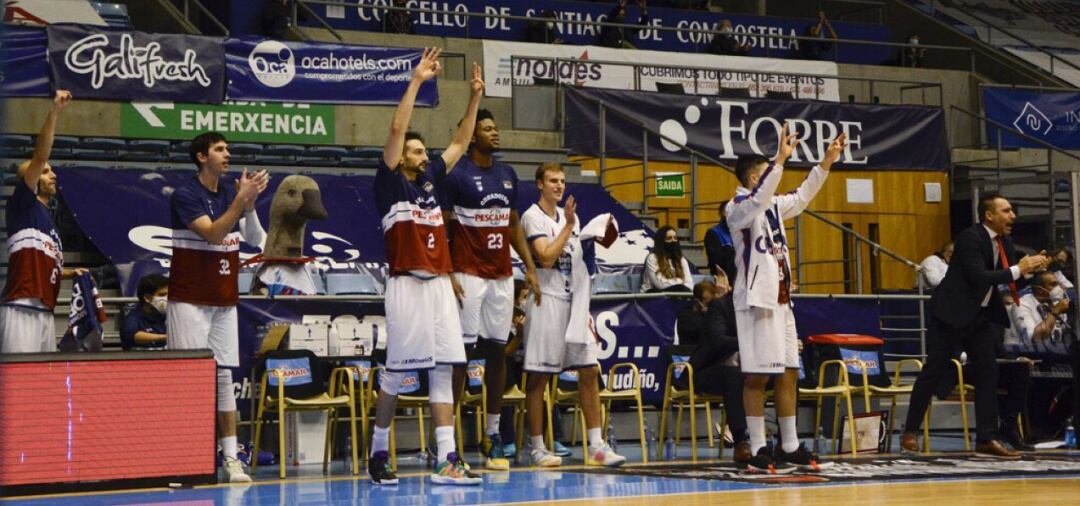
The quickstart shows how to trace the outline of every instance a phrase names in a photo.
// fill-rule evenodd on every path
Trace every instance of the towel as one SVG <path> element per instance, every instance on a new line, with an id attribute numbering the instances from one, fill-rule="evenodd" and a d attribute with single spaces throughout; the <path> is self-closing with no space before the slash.
<path id="1" fill-rule="evenodd" d="M 618 225 L 611 213 L 604 213 L 594 218 L 581 230 L 579 238 L 582 247 L 572 254 L 571 284 L 572 288 L 571 310 L 566 337 L 566 343 L 585 344 L 591 338 L 595 338 L 589 327 L 591 290 L 591 279 L 596 273 L 595 248 L 596 243 L 608 248 L 618 237 Z"/>

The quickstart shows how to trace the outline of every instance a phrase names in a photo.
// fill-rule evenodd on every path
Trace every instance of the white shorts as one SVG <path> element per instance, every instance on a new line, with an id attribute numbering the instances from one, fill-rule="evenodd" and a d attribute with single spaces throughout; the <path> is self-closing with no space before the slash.
<path id="1" fill-rule="evenodd" d="M 460 317 L 463 336 L 465 344 L 476 344 L 478 337 L 504 344 L 507 342 L 512 322 L 513 312 L 513 277 L 499 279 L 488 279 L 464 273 L 457 273 L 456 276 L 464 292 Z"/>
<path id="2" fill-rule="evenodd" d="M 789 305 L 784 305 L 776 310 L 753 307 L 735 312 L 738 335 L 741 368 L 744 373 L 763 374 L 782 374 L 786 368 L 799 368 L 798 341 L 794 315 Z"/>
<path id="3" fill-rule="evenodd" d="M 52 312 L 46 309 L 36 309 L 14 305 L 0 306 L 0 353 L 23 353 L 56 352 L 57 348 L 54 325 L 54 316 Z M 17 304 L 24 300 L 20 299 L 11 302 Z"/>
<path id="4" fill-rule="evenodd" d="M 385 298 L 385 307 L 387 330 L 387 369 L 391 371 L 408 371 L 434 368 L 436 364 L 465 365 L 466 358 L 457 303 L 449 277 L 445 275 L 427 280 L 408 275 L 392 276 L 387 283 Z"/>
<path id="5" fill-rule="evenodd" d="M 554 374 L 570 369 L 590 367 L 597 364 L 597 345 L 592 339 L 583 344 L 578 343 L 568 344 L 565 339 L 572 305 L 569 301 L 545 295 L 541 300 L 541 304 L 537 307 L 531 296 L 525 303 L 526 320 L 524 329 L 525 355 L 524 370 L 528 372 Z"/>
<path id="6" fill-rule="evenodd" d="M 237 306 L 210 306 L 168 301 L 166 313 L 167 337 L 167 348 L 172 350 L 193 349 L 212 349 L 218 367 L 239 367 Z"/>

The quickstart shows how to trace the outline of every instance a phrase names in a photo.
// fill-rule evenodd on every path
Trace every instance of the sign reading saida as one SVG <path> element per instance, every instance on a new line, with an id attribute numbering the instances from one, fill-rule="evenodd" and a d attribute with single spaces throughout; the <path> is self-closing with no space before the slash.
<path id="1" fill-rule="evenodd" d="M 656 173 L 656 196 L 661 197 L 671 197 L 680 198 L 684 196 L 684 175 L 681 173 Z"/>
<path id="2" fill-rule="evenodd" d="M 231 141 L 242 141 L 268 143 L 332 144 L 335 140 L 334 131 L 334 107 L 329 105 L 259 102 L 226 102 L 220 105 L 161 102 L 134 102 L 122 104 L 121 121 L 121 132 L 122 136 L 176 140 L 189 140 L 202 132 L 211 131 L 220 132 Z"/>

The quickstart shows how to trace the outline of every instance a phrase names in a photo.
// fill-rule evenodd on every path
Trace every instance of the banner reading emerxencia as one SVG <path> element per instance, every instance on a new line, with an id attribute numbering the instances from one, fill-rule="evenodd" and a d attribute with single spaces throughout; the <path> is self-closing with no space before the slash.
<path id="1" fill-rule="evenodd" d="M 62 24 L 48 26 L 49 61 L 55 88 L 68 90 L 81 99 L 178 101 L 201 103 L 215 103 L 222 101 L 225 79 L 223 49 L 219 39 L 197 36 L 160 34 L 151 34 L 143 32 L 103 30 L 83 25 Z"/>
<path id="2" fill-rule="evenodd" d="M 254 38 L 226 39 L 226 64 L 229 81 L 227 96 L 229 100 L 276 101 L 315 103 L 396 104 L 400 99 L 422 54 L 421 49 L 408 49 L 349 45 L 305 43 Z M 433 107 L 439 103 L 436 80 L 423 83 L 416 99 L 416 105 Z"/>

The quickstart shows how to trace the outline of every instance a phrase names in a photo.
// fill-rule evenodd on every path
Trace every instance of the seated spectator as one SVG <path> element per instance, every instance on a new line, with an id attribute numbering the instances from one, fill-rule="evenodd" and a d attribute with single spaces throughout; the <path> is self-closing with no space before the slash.
<path id="1" fill-rule="evenodd" d="M 702 281 L 694 286 L 694 299 L 690 306 L 678 315 L 677 324 L 680 345 L 696 345 L 690 357 L 689 362 L 694 371 L 694 387 L 696 392 L 723 396 L 727 422 L 735 443 L 734 458 L 736 462 L 747 460 L 751 457 L 746 429 L 746 420 L 742 402 L 743 378 L 738 359 L 738 340 L 735 322 L 735 312 L 729 283 L 726 277 L 720 276 L 720 282 Z M 687 388 L 688 374 L 675 381 L 677 388 Z"/>
<path id="2" fill-rule="evenodd" d="M 415 29 L 412 17 L 413 12 L 400 10 L 387 10 L 383 12 L 382 25 L 382 33 L 409 34 L 415 34 Z M 406 0 L 393 0 L 392 5 L 395 7 L 407 7 Z"/>
<path id="3" fill-rule="evenodd" d="M 805 32 L 805 36 L 815 38 L 818 40 L 800 40 L 803 57 L 809 59 L 822 59 L 832 49 L 834 42 L 838 37 L 837 34 L 827 19 L 823 11 L 819 11 L 819 16 L 817 22 L 809 26 Z M 829 33 L 826 37 L 826 29 Z"/>
<path id="4" fill-rule="evenodd" d="M 278 39 L 285 39 L 288 30 L 292 23 L 291 17 L 292 11 L 292 0 L 266 0 L 261 14 L 261 23 L 263 34 L 269 38 Z"/>
<path id="5" fill-rule="evenodd" d="M 1059 248 L 1054 252 L 1049 270 L 1055 273 L 1056 278 L 1064 290 L 1067 292 L 1075 289 L 1075 278 L 1073 257 L 1070 251 L 1065 248 Z"/>
<path id="6" fill-rule="evenodd" d="M 528 22 L 526 28 L 526 42 L 550 44 L 562 44 L 563 40 L 559 36 L 556 26 L 556 22 L 557 18 L 554 12 L 550 10 L 543 10 L 537 19 Z"/>
<path id="7" fill-rule="evenodd" d="M 921 66 L 924 56 L 925 58 L 926 51 L 926 47 L 918 47 L 919 43 L 919 35 L 914 33 L 910 35 L 908 42 L 909 46 L 905 47 L 905 65 L 913 68 Z"/>
<path id="8" fill-rule="evenodd" d="M 944 244 L 940 249 L 924 259 L 920 264 L 920 270 L 916 275 L 922 277 L 924 290 L 930 291 L 937 287 L 945 277 L 953 251 L 953 243 L 950 241 Z M 914 288 L 918 289 L 918 283 L 917 281 Z"/>
<path id="9" fill-rule="evenodd" d="M 1045 271 L 1037 274 L 1032 277 L 1030 282 L 1031 292 L 1021 297 L 1018 309 L 1018 323 L 1023 324 L 1016 329 L 1022 341 L 1026 339 L 1032 342 L 1039 342 L 1048 339 L 1052 342 L 1057 343 L 1062 342 L 1069 334 L 1068 313 L 1071 302 L 1065 297 L 1065 293 L 1054 272 Z"/>
<path id="10" fill-rule="evenodd" d="M 598 45 L 611 48 L 628 48 L 632 49 L 636 47 L 631 41 L 642 28 L 632 29 L 620 27 L 603 26 L 598 39 Z M 624 24 L 626 23 L 626 8 L 627 0 L 620 0 L 607 15 L 606 22 Z M 646 0 L 638 0 L 638 4 L 641 10 L 641 14 L 637 24 L 641 27 L 647 26 L 649 19 L 647 13 L 647 7 Z"/>
<path id="11" fill-rule="evenodd" d="M 703 240 L 707 259 L 712 274 L 717 275 L 722 272 L 730 279 L 736 279 L 735 252 L 730 232 L 727 226 L 724 210 L 728 202 L 726 200 L 720 203 L 719 210 L 720 220 L 718 224 L 712 227 L 707 231 Z"/>
<path id="12" fill-rule="evenodd" d="M 750 44 L 746 43 L 740 44 L 735 38 L 730 21 L 726 19 L 721 22 L 720 33 L 714 35 L 707 48 L 708 53 L 720 55 L 731 55 L 744 56 L 750 53 L 751 48 Z"/>
<path id="13" fill-rule="evenodd" d="M 691 292 L 693 284 L 689 263 L 682 255 L 681 249 L 675 229 L 669 226 L 659 228 L 654 236 L 652 252 L 647 255 L 644 266 L 642 292 Z"/>
<path id="14" fill-rule="evenodd" d="M 160 275 L 147 275 L 140 279 L 137 290 L 138 301 L 136 307 L 125 316 L 122 322 L 120 332 L 121 343 L 124 350 L 164 349 L 166 345 L 166 312 L 168 292 L 168 278 Z"/>

